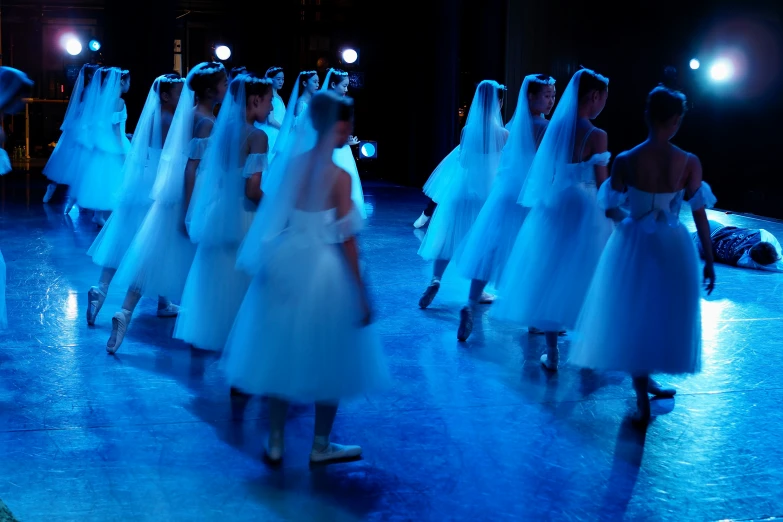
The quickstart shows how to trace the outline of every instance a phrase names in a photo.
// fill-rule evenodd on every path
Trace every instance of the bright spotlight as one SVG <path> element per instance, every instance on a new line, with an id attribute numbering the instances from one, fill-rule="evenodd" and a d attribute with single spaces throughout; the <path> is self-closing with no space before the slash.
<path id="1" fill-rule="evenodd" d="M 101 48 L 101 44 L 98 40 L 94 39 L 93 39 L 89 42 L 88 46 L 91 51 L 96 52 L 100 50 Z"/>
<path id="2" fill-rule="evenodd" d="M 363 141 L 359 143 L 360 159 L 373 159 L 377 158 L 377 142 L 371 141 Z"/>
<path id="3" fill-rule="evenodd" d="M 691 69 L 695 70 L 699 69 L 700 65 L 700 61 L 694 58 L 695 59 L 690 60 L 690 62 L 689 64 Z"/>
<path id="4" fill-rule="evenodd" d="M 80 54 L 82 50 L 82 45 L 79 40 L 74 37 L 69 37 L 65 42 L 65 49 L 67 53 L 73 56 Z"/>
<path id="5" fill-rule="evenodd" d="M 231 55 L 231 51 L 229 47 L 224 45 L 220 45 L 215 48 L 215 54 L 218 59 L 222 61 L 228 60 Z"/>
<path id="6" fill-rule="evenodd" d="M 725 81 L 730 79 L 733 75 L 733 65 L 728 59 L 722 59 L 715 62 L 712 66 L 710 70 L 710 75 L 713 80 L 718 81 Z"/>
<path id="7" fill-rule="evenodd" d="M 358 59 L 358 53 L 356 50 L 349 48 L 342 50 L 341 56 L 343 61 L 347 64 L 351 64 L 355 63 Z"/>

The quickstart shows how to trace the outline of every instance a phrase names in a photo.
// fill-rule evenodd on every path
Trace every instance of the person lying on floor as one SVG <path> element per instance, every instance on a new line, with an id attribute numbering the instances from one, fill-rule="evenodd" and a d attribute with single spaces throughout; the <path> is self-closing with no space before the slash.
<path id="1" fill-rule="evenodd" d="M 711 239 L 715 262 L 745 268 L 772 271 L 783 272 L 782 251 L 780 243 L 771 233 L 763 229 L 756 229 L 728 226 L 714 220 L 710 220 Z M 697 235 L 694 231 L 692 236 L 701 256 L 703 252 Z"/>

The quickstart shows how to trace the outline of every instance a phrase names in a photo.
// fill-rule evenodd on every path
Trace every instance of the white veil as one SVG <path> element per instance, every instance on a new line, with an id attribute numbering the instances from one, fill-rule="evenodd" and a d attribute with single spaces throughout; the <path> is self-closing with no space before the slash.
<path id="1" fill-rule="evenodd" d="M 288 101 L 284 118 L 281 124 L 278 136 L 270 152 L 270 156 L 275 156 L 278 151 L 282 150 L 285 145 L 285 141 L 290 134 L 296 118 L 294 113 L 299 96 L 301 77 L 303 73 L 309 73 L 309 71 L 303 71 L 298 74 L 295 84 Z"/>
<path id="2" fill-rule="evenodd" d="M 238 244 L 243 238 L 247 229 L 241 222 L 242 214 L 236 207 L 245 201 L 241 170 L 244 166 L 242 147 L 248 135 L 247 126 L 247 108 L 246 85 L 250 83 L 261 83 L 271 85 L 272 81 L 266 78 L 260 78 L 244 73 L 238 75 L 231 83 L 222 104 L 203 159 L 198 172 L 200 172 L 187 214 L 189 223 L 189 234 L 192 241 L 198 243 L 210 243 L 214 240 Z"/>
<path id="3" fill-rule="evenodd" d="M 151 198 L 166 204 L 175 204 L 184 201 L 184 173 L 187 162 L 188 147 L 193 135 L 194 114 L 196 101 L 194 92 L 190 87 L 190 80 L 208 63 L 202 62 L 192 69 L 187 77 L 163 148 L 156 178 L 151 193 Z"/>
<path id="4" fill-rule="evenodd" d="M 63 122 L 60 128 L 61 131 L 69 130 L 73 128 L 77 119 L 80 115 L 84 106 L 85 101 L 83 98 L 85 78 L 84 80 L 85 68 L 89 65 L 85 63 L 80 70 L 78 77 L 71 94 Z"/>
<path id="5" fill-rule="evenodd" d="M 323 92 L 328 91 L 331 81 L 332 76 L 334 75 L 341 78 L 347 78 L 348 76 L 347 72 L 332 68 L 331 67 L 328 71 L 323 83 L 320 88 L 318 92 Z"/>
<path id="6" fill-rule="evenodd" d="M 524 180 L 530 168 L 536 153 L 536 140 L 534 134 L 533 120 L 529 105 L 528 95 L 530 83 L 542 83 L 538 74 L 525 76 L 519 92 L 518 102 L 511 120 L 507 126 L 510 133 L 506 144 L 501 154 L 498 175 L 498 179 L 513 175 L 517 179 Z"/>
<path id="7" fill-rule="evenodd" d="M 84 99 L 79 107 L 80 109 L 72 123 L 72 127 L 75 131 L 76 138 L 81 145 L 88 148 L 92 147 L 95 141 L 95 137 L 92 131 L 96 121 L 94 117 L 98 108 L 100 96 L 102 88 L 102 73 L 100 68 L 94 72 L 92 79 L 84 93 Z"/>
<path id="8" fill-rule="evenodd" d="M 270 167 L 264 189 L 265 194 L 251 227 L 240 248 L 236 267 L 253 275 L 264 266 L 271 251 L 270 246 L 287 227 L 294 212 L 298 209 L 315 212 L 328 209 L 333 184 L 338 171 L 331 160 L 335 148 L 332 136 L 334 125 L 339 120 L 349 118 L 352 111 L 353 101 L 350 97 L 340 97 L 333 93 L 318 92 L 314 96 L 306 112 L 294 128 L 293 134 Z"/>
<path id="9" fill-rule="evenodd" d="M 574 74 L 567 87 L 549 124 L 533 161 L 519 197 L 519 203 L 526 207 L 532 207 L 552 195 L 553 184 L 557 171 L 565 165 L 572 163 L 579 103 L 579 92 L 580 80 L 585 73 L 596 74 L 587 69 L 581 69 Z"/>

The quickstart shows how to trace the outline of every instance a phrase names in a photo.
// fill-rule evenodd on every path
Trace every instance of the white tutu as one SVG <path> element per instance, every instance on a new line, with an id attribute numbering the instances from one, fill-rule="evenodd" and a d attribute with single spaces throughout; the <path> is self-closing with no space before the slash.
<path id="1" fill-rule="evenodd" d="M 626 219 L 616 228 L 602 255 L 577 324 L 577 335 L 571 349 L 570 361 L 576 365 L 605 370 L 625 371 L 634 374 L 657 373 L 694 373 L 700 370 L 701 343 L 700 290 L 701 273 L 698 255 L 690 234 L 678 219 L 683 193 L 665 194 L 650 194 L 632 188 L 624 195 L 613 192 L 608 180 L 601 190 L 602 203 L 609 198 L 629 195 L 633 218 Z M 708 186 L 704 183 L 690 203 L 698 209 L 715 201 Z M 602 204 L 604 209 L 618 206 Z"/>
<path id="2" fill-rule="evenodd" d="M 153 202 L 149 195 L 155 179 L 161 152 L 160 150 L 149 149 L 148 163 L 141 178 L 137 180 L 125 180 L 123 189 L 118 196 L 117 208 L 113 211 L 88 251 L 96 265 L 109 268 L 118 268 L 133 239 L 140 228 Z"/>
<path id="3" fill-rule="evenodd" d="M 0 329 L 6 329 L 8 324 L 7 321 L 6 294 L 6 266 L 1 251 L 0 253 Z"/>
<path id="4" fill-rule="evenodd" d="M 61 135 L 43 170 L 43 174 L 50 180 L 56 183 L 66 185 L 72 185 L 78 177 L 79 171 L 78 163 L 81 159 L 81 153 L 83 149 L 75 135 L 75 131 L 64 131 Z"/>
<path id="5" fill-rule="evenodd" d="M 462 276 L 471 279 L 488 282 L 496 282 L 500 280 L 522 225 L 529 210 L 516 203 L 521 189 L 521 183 L 510 175 L 498 179 L 488 199 L 484 205 L 465 239 L 459 247 L 455 255 L 455 261 Z"/>
<path id="6" fill-rule="evenodd" d="M 598 206 L 593 171 L 594 164 L 607 164 L 609 153 L 603 153 L 581 163 L 565 166 L 573 172 L 561 174 L 574 181 L 555 193 L 551 200 L 534 207 L 526 218 L 515 243 L 499 286 L 499 292 L 502 297 L 493 307 L 492 311 L 499 317 L 547 331 L 558 331 L 564 328 L 573 329 L 600 257 L 613 228 L 612 223 Z"/>
<path id="7" fill-rule="evenodd" d="M 200 245 L 188 275 L 174 332 L 174 337 L 201 349 L 220 351 L 224 348 L 238 311 L 252 279 L 249 275 L 235 268 L 238 246 L 209 246 Z"/>
<path id="8" fill-rule="evenodd" d="M 130 142 L 125 133 L 125 123 L 127 119 L 127 109 L 123 106 L 123 110 L 112 115 L 112 134 L 95 138 L 95 143 L 91 151 L 87 151 L 81 162 L 81 178 L 76 186 L 76 198 L 80 207 L 102 211 L 115 209 L 120 192 L 123 185 L 123 166 L 126 156 L 130 149 Z"/>
<path id="9" fill-rule="evenodd" d="M 363 191 L 361 181 L 356 163 L 350 146 L 347 144 L 333 152 L 333 162 L 339 167 L 345 171 L 351 176 L 352 184 L 352 192 L 351 197 L 359 212 L 360 216 L 365 220 L 367 216 L 364 201 Z"/>
<path id="10" fill-rule="evenodd" d="M 195 255 L 196 248 L 184 231 L 184 210 L 181 203 L 165 204 L 155 201 L 151 206 L 138 232 L 132 241 L 114 277 L 114 282 L 130 289 L 137 289 L 144 295 L 155 296 L 160 295 L 176 301 L 182 294 L 186 279 Z"/>
<path id="11" fill-rule="evenodd" d="M 295 401 L 333 401 L 384 389 L 389 381 L 379 336 L 374 326 L 361 326 L 363 314 L 362 296 L 338 242 L 340 237 L 356 227 L 352 223 L 360 220 L 353 214 L 336 223 L 333 210 L 325 212 L 295 212 L 289 227 L 265 253 L 268 261 L 254 278 L 242 304 L 228 341 L 222 362 L 230 385 L 252 394 L 276 396 Z M 323 238 L 332 238 L 332 242 L 324 242 Z"/>
<path id="12" fill-rule="evenodd" d="M 9 173 L 12 171 L 12 167 L 10 159 L 7 153 L 4 148 L 0 147 L 0 175 L 4 175 Z"/>

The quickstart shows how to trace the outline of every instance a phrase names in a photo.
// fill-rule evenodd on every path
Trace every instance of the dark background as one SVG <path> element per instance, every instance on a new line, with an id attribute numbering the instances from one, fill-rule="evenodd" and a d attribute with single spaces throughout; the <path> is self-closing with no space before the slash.
<path id="1" fill-rule="evenodd" d="M 340 67 L 339 50 L 347 45 L 360 51 L 359 63 L 352 69 L 364 73 L 364 87 L 350 93 L 356 100 L 356 135 L 378 142 L 379 160 L 359 164 L 366 179 L 377 178 L 404 185 L 420 186 L 440 160 L 457 144 L 462 119 L 458 110 L 469 105 L 476 84 L 483 79 L 495 79 L 507 85 L 506 120 L 512 115 L 523 75 L 540 72 L 554 76 L 560 93 L 581 64 L 610 77 L 610 99 L 596 124 L 609 132 L 609 146 L 614 155 L 642 141 L 647 136 L 643 118 L 645 94 L 660 81 L 667 64 L 678 68 L 680 83 L 693 105 L 674 143 L 698 155 L 723 208 L 783 218 L 783 208 L 779 202 L 783 135 L 781 128 L 782 2 L 687 1 L 625 4 L 613 9 L 606 3 L 562 1 L 526 2 L 519 0 L 430 0 L 391 2 L 367 0 L 281 0 L 269 2 L 146 0 L 123 2 L 112 0 L 2 2 L 3 63 L 27 71 L 36 81 L 36 98 L 67 98 L 71 88 L 64 75 L 65 64 L 87 62 L 89 51 L 71 60 L 56 43 L 56 35 L 65 31 L 77 32 L 85 44 L 92 36 L 104 43 L 100 54 L 91 58 L 132 70 L 132 87 L 127 96 L 131 131 L 153 78 L 173 69 L 173 40 L 182 40 L 184 70 L 211 57 L 214 46 L 223 42 L 234 51 L 226 66 L 242 65 L 261 73 L 274 64 L 285 68 L 287 81 L 282 94 L 286 100 L 299 70 L 317 68 L 323 74 L 329 66 Z M 57 139 L 65 104 L 31 104 L 31 152 L 46 155 L 46 144 Z M 745 82 L 720 86 L 706 80 L 711 58 L 725 45 L 739 49 L 745 58 Z M 6 119 L 10 147 L 24 135 L 19 116 Z M 687 67 L 691 57 L 699 57 L 703 66 L 695 72 Z"/>

